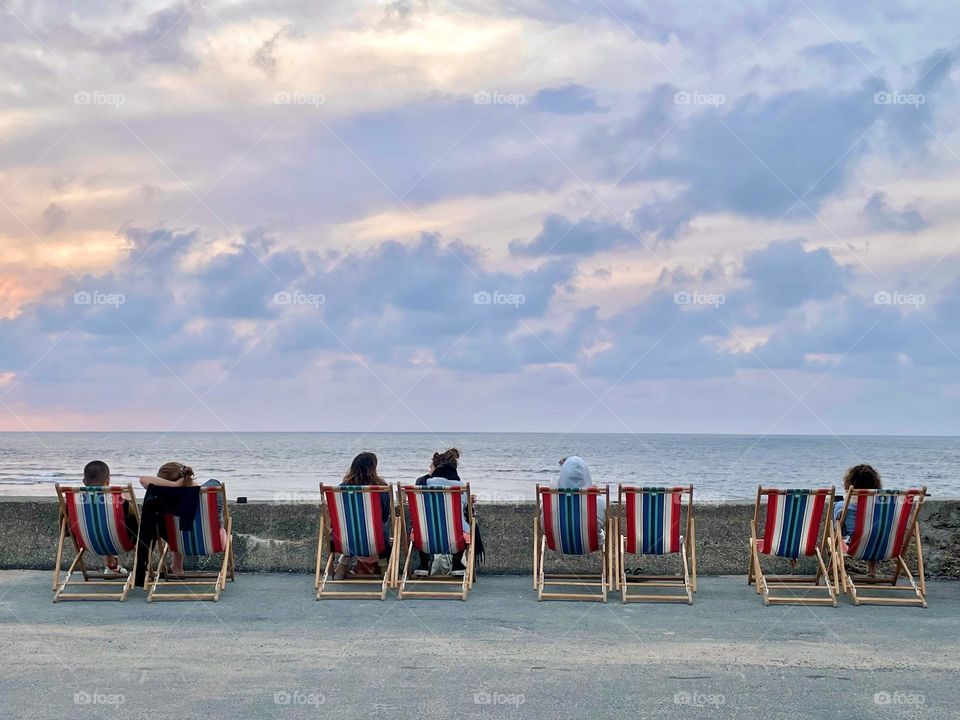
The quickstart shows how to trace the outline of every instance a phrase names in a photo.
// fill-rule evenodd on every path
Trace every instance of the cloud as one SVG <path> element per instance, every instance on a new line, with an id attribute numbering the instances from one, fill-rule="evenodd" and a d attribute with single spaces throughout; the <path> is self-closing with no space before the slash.
<path id="1" fill-rule="evenodd" d="M 889 203 L 885 193 L 878 191 L 871 195 L 864 206 L 862 213 L 872 229 L 882 232 L 893 232 L 916 233 L 929 227 L 929 223 L 924 219 L 915 205 L 909 204 L 899 211 L 893 208 Z"/>
<path id="2" fill-rule="evenodd" d="M 277 54 L 279 40 L 285 32 L 289 30 L 292 26 L 286 25 L 279 29 L 254 52 L 252 60 L 254 65 L 264 71 L 267 76 L 272 77 L 276 74 L 277 67 L 279 62 Z"/>
<path id="3" fill-rule="evenodd" d="M 50 203 L 44 210 L 41 216 L 41 228 L 43 233 L 48 234 L 54 232 L 64 226 L 69 215 L 69 211 L 56 203 Z"/>
<path id="4" fill-rule="evenodd" d="M 557 255 L 580 256 L 588 256 L 633 242 L 639 242 L 632 234 L 621 226 L 616 224 L 585 219 L 574 221 L 559 215 L 551 214 L 546 217 L 541 231 L 531 241 L 513 240 L 508 244 L 511 254 L 523 256 Z"/>
<path id="5" fill-rule="evenodd" d="M 195 10 L 192 2 L 176 4 L 152 14 L 143 29 L 117 33 L 98 43 L 99 51 L 110 54 L 126 54 L 132 63 L 179 64 L 193 66 L 198 62 L 186 45 L 186 39 Z"/>
<path id="6" fill-rule="evenodd" d="M 539 90 L 533 98 L 532 105 L 535 110 L 542 112 L 573 115 L 603 111 L 597 103 L 595 91 L 587 87 L 573 83 L 569 83 L 565 85 L 553 88 L 546 88 Z"/>

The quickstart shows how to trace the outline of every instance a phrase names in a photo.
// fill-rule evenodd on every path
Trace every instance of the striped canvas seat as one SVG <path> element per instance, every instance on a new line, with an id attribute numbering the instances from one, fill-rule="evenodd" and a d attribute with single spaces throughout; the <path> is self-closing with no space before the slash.
<path id="1" fill-rule="evenodd" d="M 164 514 L 164 520 L 165 538 L 171 551 L 192 556 L 207 556 L 224 552 L 226 548 L 221 538 L 221 524 L 216 492 L 204 492 L 199 488 L 200 495 L 198 509 L 192 523 L 186 527 L 182 525 L 179 517 L 172 514 Z"/>
<path id="2" fill-rule="evenodd" d="M 663 555 L 681 552 L 681 510 L 683 494 L 689 490 L 684 487 L 644 487 L 631 491 L 625 492 L 625 548 L 627 553 L 647 555 Z"/>
<path id="3" fill-rule="evenodd" d="M 381 492 L 324 487 L 323 492 L 330 519 L 330 538 L 334 552 L 353 557 L 370 557 L 379 555 L 386 550 L 389 544 L 389 538 L 384 532 L 384 524 L 388 519 L 383 517 L 381 495 L 390 495 L 390 490 L 386 488 Z"/>
<path id="4" fill-rule="evenodd" d="M 769 493 L 767 497 L 766 523 L 763 538 L 756 544 L 760 553 L 791 559 L 810 556 L 816 554 L 820 538 L 820 529 L 828 496 L 832 496 L 831 492 L 823 490 L 795 489 L 787 489 Z"/>
<path id="5" fill-rule="evenodd" d="M 115 555 L 134 550 L 137 541 L 127 530 L 125 519 L 124 498 L 119 489 L 101 488 L 63 488 L 69 532 L 76 542 L 79 548 L 88 550 L 97 555 Z"/>
<path id="6" fill-rule="evenodd" d="M 541 521 L 548 548 L 553 551 L 569 555 L 583 555 L 601 550 L 601 527 L 598 521 L 598 500 L 602 491 L 598 488 L 590 488 L 579 490 L 554 489 L 542 487 L 539 490 L 541 498 Z"/>
<path id="7" fill-rule="evenodd" d="M 900 491 L 896 490 L 869 493 L 861 492 L 857 497 L 855 527 L 847 545 L 847 555 L 867 561 L 882 561 L 899 557 L 903 551 L 915 522 L 920 506 L 918 500 L 921 494 L 919 490 Z"/>
<path id="8" fill-rule="evenodd" d="M 409 512 L 411 525 L 411 538 L 416 549 L 427 554 L 454 554 L 464 551 L 468 544 L 464 526 L 463 504 L 464 494 L 469 490 L 458 488 L 449 488 L 442 492 L 424 492 L 422 488 L 407 486 L 403 488 Z"/>

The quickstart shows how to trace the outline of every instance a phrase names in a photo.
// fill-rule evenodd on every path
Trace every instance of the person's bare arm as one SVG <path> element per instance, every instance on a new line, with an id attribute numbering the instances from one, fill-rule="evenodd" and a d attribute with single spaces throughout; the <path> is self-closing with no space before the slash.
<path id="1" fill-rule="evenodd" d="M 180 479 L 173 481 L 151 476 L 141 476 L 139 479 L 141 484 L 145 489 L 153 485 L 165 487 L 182 487 L 184 484 L 184 479 Z"/>

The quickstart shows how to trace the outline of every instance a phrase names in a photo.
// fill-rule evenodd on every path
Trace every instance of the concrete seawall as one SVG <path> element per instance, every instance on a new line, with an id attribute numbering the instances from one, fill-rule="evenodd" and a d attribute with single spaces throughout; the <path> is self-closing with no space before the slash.
<path id="1" fill-rule="evenodd" d="M 318 514 L 317 505 L 256 502 L 229 506 L 233 517 L 237 569 L 241 571 L 312 572 L 314 568 Z M 0 569 L 51 569 L 54 563 L 57 528 L 57 507 L 55 499 L 23 498 L 2 498 L 0 502 Z M 721 504 L 696 507 L 698 564 L 700 575 L 721 575 L 746 573 L 747 543 L 753 507 L 747 504 Z M 476 509 L 488 558 L 478 572 L 482 574 L 525 574 L 531 571 L 533 503 L 516 504 L 480 504 Z M 928 576 L 960 578 L 960 500 L 930 500 L 925 504 L 921 517 L 924 557 Z M 598 566 L 597 559 L 565 558 L 552 566 L 575 571 Z M 650 571 L 675 569 L 676 559 L 643 558 L 642 567 Z"/>

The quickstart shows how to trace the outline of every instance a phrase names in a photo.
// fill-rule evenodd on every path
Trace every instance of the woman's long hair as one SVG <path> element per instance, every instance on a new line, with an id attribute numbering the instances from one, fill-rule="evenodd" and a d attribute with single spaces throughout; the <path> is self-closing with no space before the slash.
<path id="1" fill-rule="evenodd" d="M 343 484 L 347 485 L 368 486 L 373 485 L 384 486 L 388 484 L 377 474 L 378 457 L 372 452 L 362 452 L 356 456 L 352 462 L 349 470 L 343 478 Z"/>
<path id="2" fill-rule="evenodd" d="M 168 462 L 161 466 L 157 473 L 157 477 L 166 480 L 172 481 L 185 480 L 184 485 L 192 485 L 195 476 L 192 468 L 179 462 Z"/>

